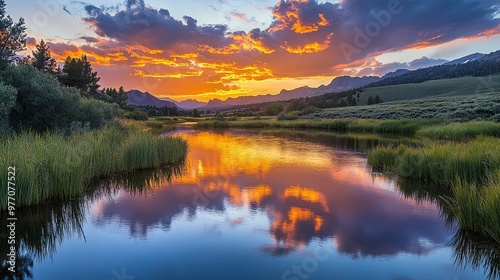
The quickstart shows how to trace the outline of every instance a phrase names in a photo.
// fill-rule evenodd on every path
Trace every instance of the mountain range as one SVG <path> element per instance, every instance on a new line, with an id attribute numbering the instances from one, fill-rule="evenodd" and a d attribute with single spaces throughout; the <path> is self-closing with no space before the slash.
<path id="1" fill-rule="evenodd" d="M 176 106 L 182 109 L 191 110 L 193 109 L 202 107 L 206 105 L 207 103 L 208 102 L 203 102 L 193 99 L 189 99 L 182 101 L 176 101 L 167 97 L 168 98 L 160 98 L 160 100 L 168 101 L 178 105 Z"/>
<path id="2" fill-rule="evenodd" d="M 316 88 L 305 86 L 290 90 L 283 89 L 279 93 L 274 95 L 270 94 L 255 96 L 243 96 L 232 98 L 231 97 L 224 101 L 219 99 L 211 99 L 208 103 L 190 99 L 180 102 L 167 98 L 160 99 L 147 92 L 144 93 L 137 90 L 132 90 L 126 93 L 129 95 L 128 103 L 134 105 L 140 105 L 161 107 L 165 106 L 172 107 L 177 107 L 178 109 L 191 110 L 196 108 L 200 110 L 218 110 L 235 106 L 269 102 L 284 101 L 297 98 L 303 98 L 317 96 L 331 92 L 340 92 L 362 87 L 374 83 L 374 85 L 398 78 L 399 76 L 406 77 L 411 72 L 416 72 L 405 69 L 399 69 L 393 72 L 390 72 L 381 77 L 373 76 L 354 77 L 346 76 L 336 77 L 327 85 L 322 85 Z M 476 53 L 442 64 L 444 66 L 448 66 L 464 64 L 475 61 L 500 61 L 500 51 L 488 54 Z"/>
<path id="3" fill-rule="evenodd" d="M 279 94 L 273 95 L 269 94 L 256 96 L 244 96 L 233 98 L 229 98 L 224 101 L 217 99 L 210 100 L 206 106 L 199 108 L 202 110 L 216 110 L 228 107 L 258 103 L 282 101 L 298 98 L 302 98 L 316 96 L 331 92 L 339 92 L 360 87 L 382 79 L 379 77 L 370 76 L 360 77 L 355 77 L 344 76 L 333 79 L 331 83 L 327 85 L 322 85 L 316 88 L 312 88 L 307 86 L 302 87 L 291 90 L 281 90 Z"/>

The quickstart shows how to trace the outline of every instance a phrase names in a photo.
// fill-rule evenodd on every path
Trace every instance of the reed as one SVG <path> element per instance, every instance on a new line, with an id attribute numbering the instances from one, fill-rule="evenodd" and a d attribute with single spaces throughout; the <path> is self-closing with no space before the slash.
<path id="1" fill-rule="evenodd" d="M 420 147 L 409 147 L 402 145 L 397 148 L 389 147 L 378 147 L 368 152 L 368 162 L 373 168 L 387 172 L 391 172 L 403 178 L 411 177 L 434 182 L 451 189 L 450 194 L 443 197 L 446 212 L 451 213 L 462 229 L 476 232 L 500 243 L 500 139 L 489 137 L 480 136 L 468 142 L 447 142 L 441 143 L 431 142 Z"/>
<path id="2" fill-rule="evenodd" d="M 420 128 L 427 126 L 446 123 L 445 121 L 432 119 L 414 120 L 379 120 L 357 119 L 308 119 L 286 120 L 286 118 L 281 118 L 281 120 L 272 119 L 270 120 L 240 120 L 236 121 L 212 120 L 198 122 L 195 127 L 202 128 L 228 128 L 232 127 L 249 128 L 280 128 L 303 129 L 316 129 L 341 132 L 372 132 L 383 133 L 406 134 L 413 134 Z"/>
<path id="3" fill-rule="evenodd" d="M 500 139 L 489 137 L 480 137 L 466 143 L 454 142 L 438 143 L 434 142 L 418 147 L 399 146 L 398 148 L 388 147 L 378 147 L 368 152 L 368 161 L 371 166 L 378 170 L 394 173 L 402 177 L 411 177 L 434 182 L 441 184 L 449 185 L 459 179 L 465 183 L 485 183 L 488 179 L 500 166 Z"/>
<path id="4" fill-rule="evenodd" d="M 487 136 L 500 137 L 500 123 L 481 121 L 482 122 L 474 121 L 475 122 L 459 123 L 454 123 L 442 125 L 437 125 L 423 128 L 418 131 L 417 135 L 435 139 L 452 140 L 466 140 L 474 138 L 480 136 Z"/>
<path id="5" fill-rule="evenodd" d="M 500 243 L 500 185 L 490 184 L 484 187 L 480 187 L 474 184 L 465 184 L 459 181 L 453 185 L 453 197 L 444 198 L 445 203 L 462 229 L 480 233 L 487 236 Z"/>
<path id="6" fill-rule="evenodd" d="M 186 142 L 180 138 L 158 137 L 142 131 L 135 127 L 120 128 L 116 126 L 84 133 L 75 133 L 68 137 L 58 134 L 37 134 L 25 132 L 9 137 L 0 144 L 0 169 L 6 172 L 0 172 L 0 180 L 6 183 L 8 166 L 16 166 L 16 206 L 20 207 L 42 203 L 49 200 L 60 200 L 79 196 L 84 193 L 89 183 L 92 179 L 117 173 L 141 169 L 153 168 L 183 160 L 187 150 Z M 0 210 L 6 209 L 7 201 L 6 196 L 0 196 Z M 2 185 L 2 192 L 6 193 L 6 185 Z"/>

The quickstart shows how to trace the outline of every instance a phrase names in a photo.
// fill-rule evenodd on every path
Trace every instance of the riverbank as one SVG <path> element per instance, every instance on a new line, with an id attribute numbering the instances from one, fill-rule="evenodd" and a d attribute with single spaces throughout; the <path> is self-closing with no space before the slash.
<path id="1" fill-rule="evenodd" d="M 187 152 L 187 143 L 180 138 L 164 137 L 158 137 L 135 126 L 115 124 L 102 129 L 86 132 L 74 133 L 70 136 L 54 133 L 47 134 L 23 133 L 10 136 L 0 143 L 0 168 L 6 172 L 0 173 L 0 180 L 7 183 L 8 175 L 7 171 L 9 167 L 15 167 L 16 172 L 15 181 L 15 199 L 16 207 L 20 207 L 38 204 L 53 200 L 62 200 L 80 196 L 87 189 L 89 184 L 93 179 L 118 173 L 153 168 L 182 161 Z M 0 196 L 0 209 L 5 210 L 7 206 L 7 196 Z"/>
<path id="2" fill-rule="evenodd" d="M 316 129 L 340 132 L 355 132 L 382 133 L 403 134 L 408 135 L 415 134 L 420 128 L 447 123 L 446 121 L 437 119 L 407 120 L 386 120 L 364 119 L 306 119 L 286 120 L 280 121 L 275 118 L 259 119 L 255 118 L 251 119 L 228 120 L 208 120 L 197 122 L 196 127 L 199 128 L 279 128 L 302 129 Z"/>

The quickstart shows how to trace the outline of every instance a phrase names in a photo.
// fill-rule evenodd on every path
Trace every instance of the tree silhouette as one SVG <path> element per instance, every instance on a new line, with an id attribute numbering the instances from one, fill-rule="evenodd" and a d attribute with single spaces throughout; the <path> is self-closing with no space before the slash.
<path id="1" fill-rule="evenodd" d="M 43 71 L 48 73 L 55 74 L 57 69 L 57 65 L 55 59 L 51 57 L 51 52 L 49 48 L 46 44 L 43 39 L 42 39 L 39 44 L 36 45 L 36 50 L 32 52 L 33 56 L 32 61 L 32 65 L 36 68 Z"/>
<path id="2" fill-rule="evenodd" d="M 367 103 L 367 105 L 373 105 L 374 104 L 374 100 L 372 96 L 369 96 Z"/>
<path id="3" fill-rule="evenodd" d="M 94 72 L 92 68 L 90 63 L 85 55 L 80 58 L 71 58 L 69 55 L 66 59 L 63 67 L 59 76 L 60 82 L 64 85 L 78 88 L 83 92 L 91 95 L 95 94 L 100 86 L 98 83 L 100 79 L 97 75 L 97 72 Z"/>
<path id="4" fill-rule="evenodd" d="M 17 52 L 25 49 L 26 41 L 26 36 L 24 23 L 24 19 L 20 18 L 18 22 L 14 23 L 11 17 L 6 14 L 5 7 L 6 5 L 4 0 L 0 0 L 0 69 L 4 69 L 10 62 L 14 60 L 16 53 Z"/>

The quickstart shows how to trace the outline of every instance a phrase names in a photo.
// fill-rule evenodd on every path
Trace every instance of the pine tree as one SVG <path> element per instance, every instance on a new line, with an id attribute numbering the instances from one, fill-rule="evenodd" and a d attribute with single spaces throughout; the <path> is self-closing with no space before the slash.
<path id="1" fill-rule="evenodd" d="M 97 72 L 94 72 L 92 68 L 90 63 L 85 55 L 80 58 L 72 58 L 68 56 L 65 61 L 65 63 L 59 75 L 59 79 L 62 84 L 68 86 L 75 87 L 79 89 L 83 92 L 87 94 L 94 95 L 97 91 L 100 86 L 97 82 L 101 79 L 97 76 Z"/>
<path id="2" fill-rule="evenodd" d="M 369 96 L 367 103 L 367 105 L 371 105 L 374 104 L 374 100 L 372 96 Z"/>
<path id="3" fill-rule="evenodd" d="M 26 41 L 26 34 L 25 32 L 26 28 L 24 25 L 24 19 L 20 18 L 18 22 L 14 23 L 10 16 L 6 15 L 5 7 L 6 5 L 4 0 L 0 0 L 0 69 L 4 69 L 8 64 L 12 62 L 15 58 L 16 53 L 20 51 L 25 49 Z"/>
<path id="4" fill-rule="evenodd" d="M 36 68 L 43 71 L 48 73 L 55 74 L 57 70 L 57 65 L 55 59 L 51 57 L 51 52 L 49 48 L 46 44 L 43 39 L 42 39 L 39 44 L 36 45 L 36 50 L 32 52 L 33 56 L 32 61 L 32 65 Z"/>

